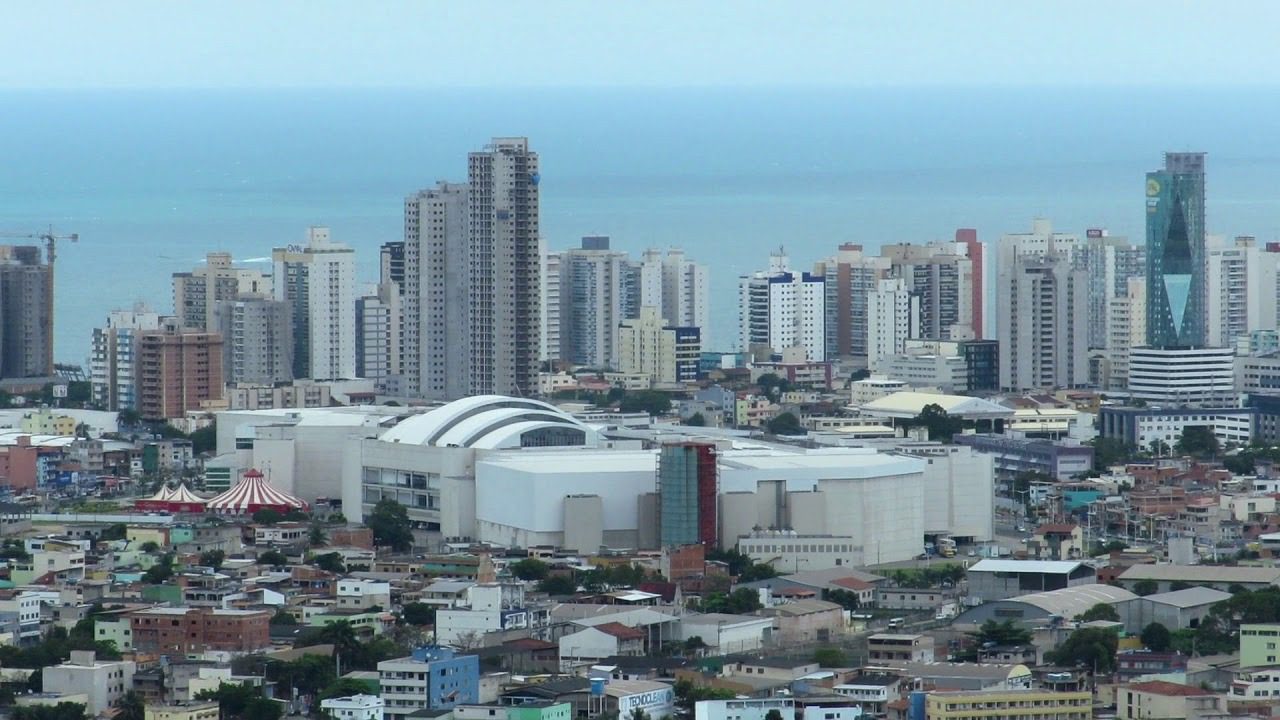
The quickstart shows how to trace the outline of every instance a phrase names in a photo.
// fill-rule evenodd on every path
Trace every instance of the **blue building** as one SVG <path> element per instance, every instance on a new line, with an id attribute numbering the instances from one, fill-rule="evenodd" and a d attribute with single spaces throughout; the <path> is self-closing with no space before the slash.
<path id="1" fill-rule="evenodd" d="M 475 655 L 459 655 L 451 649 L 438 646 L 424 646 L 414 650 L 409 657 L 383 661 L 378 664 L 380 693 L 385 703 L 385 717 L 391 719 L 401 718 L 420 710 L 446 710 L 461 704 L 474 704 L 479 702 L 479 658 Z"/>

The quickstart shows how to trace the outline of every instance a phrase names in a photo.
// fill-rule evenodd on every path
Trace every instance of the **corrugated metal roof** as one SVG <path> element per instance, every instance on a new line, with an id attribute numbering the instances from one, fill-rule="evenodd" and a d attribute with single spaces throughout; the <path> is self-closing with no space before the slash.
<path id="1" fill-rule="evenodd" d="M 1083 564 L 1081 562 L 1073 561 L 1008 560 L 993 559 L 984 559 L 969 567 L 968 572 L 994 572 L 1068 574 Z"/>

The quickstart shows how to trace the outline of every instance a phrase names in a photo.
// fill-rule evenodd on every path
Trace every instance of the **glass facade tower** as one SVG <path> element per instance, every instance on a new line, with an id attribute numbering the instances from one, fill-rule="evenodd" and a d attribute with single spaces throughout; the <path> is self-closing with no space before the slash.
<path id="1" fill-rule="evenodd" d="M 1204 153 L 1165 153 L 1165 169 L 1148 173 L 1146 177 L 1147 287 L 1147 344 L 1156 348 L 1202 347 L 1206 342 L 1205 221 L 1205 194 Z"/>

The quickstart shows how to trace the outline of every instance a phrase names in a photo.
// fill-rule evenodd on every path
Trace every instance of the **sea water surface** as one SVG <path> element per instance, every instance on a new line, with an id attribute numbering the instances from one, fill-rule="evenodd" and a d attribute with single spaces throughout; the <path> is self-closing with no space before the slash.
<path id="1" fill-rule="evenodd" d="M 465 180 L 467 155 L 494 136 L 525 135 L 540 156 L 543 240 L 549 249 L 571 248 L 585 234 L 608 234 L 616 247 L 636 253 L 649 246 L 679 246 L 711 268 L 713 321 L 708 346 L 729 350 L 736 342 L 736 277 L 766 265 L 769 250 L 785 246 L 795 267 L 805 268 L 843 243 L 923 242 L 951 237 L 956 227 L 976 227 L 984 241 L 1028 228 L 1034 216 L 1050 217 L 1065 232 L 1100 226 L 1140 242 L 1143 230 L 1143 172 L 1159 167 L 1164 150 L 1208 151 L 1208 221 L 1210 232 L 1280 240 L 1280 92 L 1273 88 L 664 89 L 655 88 L 567 89 L 26 91 L 0 93 L 0 231 L 80 233 L 81 242 L 58 248 L 56 355 L 60 361 L 85 363 L 91 332 L 110 310 L 140 302 L 171 312 L 171 273 L 194 268 L 210 250 L 229 250 L 240 261 L 260 262 L 276 246 L 301 241 L 307 225 L 329 225 L 335 239 L 356 247 L 361 280 L 376 279 L 378 244 L 401 238 L 403 196 L 442 179 Z"/>

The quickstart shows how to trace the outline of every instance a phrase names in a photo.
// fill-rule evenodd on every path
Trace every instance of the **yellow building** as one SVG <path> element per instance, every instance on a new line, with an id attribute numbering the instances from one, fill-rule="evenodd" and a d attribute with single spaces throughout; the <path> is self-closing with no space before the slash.
<path id="1" fill-rule="evenodd" d="M 55 415 L 50 409 L 42 409 L 24 416 L 21 422 L 21 429 L 25 432 L 34 434 L 68 436 L 74 435 L 77 424 L 75 418 L 65 415 Z"/>
<path id="2" fill-rule="evenodd" d="M 147 705 L 145 709 L 145 720 L 218 720 L 219 714 L 219 706 L 217 702 L 193 702 L 188 704 L 168 705 Z"/>
<path id="3" fill-rule="evenodd" d="M 126 538 L 133 546 L 138 547 L 148 542 L 154 542 L 158 546 L 164 548 L 169 542 L 169 534 L 167 529 L 163 528 L 140 526 L 129 526 L 126 530 Z"/>
<path id="4" fill-rule="evenodd" d="M 1092 716 L 1092 697 L 1090 692 L 1057 692 L 1038 690 L 1016 690 L 1012 691 L 975 691 L 933 692 L 926 697 L 926 720 L 974 720 L 993 717 L 1010 720 L 1052 717 L 1062 720 L 1089 720 Z"/>

